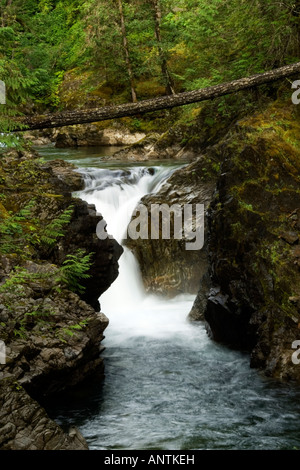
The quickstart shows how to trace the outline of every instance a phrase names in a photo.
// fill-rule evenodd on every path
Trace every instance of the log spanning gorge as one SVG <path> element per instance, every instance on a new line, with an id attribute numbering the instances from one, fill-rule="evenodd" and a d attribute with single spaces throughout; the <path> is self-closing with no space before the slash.
<path id="1" fill-rule="evenodd" d="M 76 424 L 92 450 L 135 449 L 179 450 L 202 449 L 289 449 L 298 448 L 300 436 L 298 421 L 300 409 L 299 388 L 264 377 L 256 370 L 249 368 L 249 357 L 247 353 L 231 349 L 214 342 L 209 338 L 202 322 L 190 322 L 187 317 L 196 295 L 187 292 L 169 299 L 145 292 L 138 263 L 130 250 L 125 247 L 119 262 L 119 277 L 100 298 L 101 309 L 108 317 L 110 321 L 104 342 L 105 377 L 102 383 L 92 383 L 84 386 L 51 405 L 47 411 L 64 429 Z M 76 164 L 85 181 L 85 188 L 75 195 L 94 205 L 106 220 L 108 232 L 121 242 L 130 218 L 130 213 L 144 195 L 157 192 L 179 165 L 151 162 L 151 172 L 148 164 L 114 164 L 103 163 L 96 152 L 87 155 L 82 151 L 44 149 L 41 153 L 47 158 L 65 158 Z"/>
<path id="2" fill-rule="evenodd" d="M 164 96 L 135 103 L 131 103 L 115 106 L 109 106 L 93 109 L 69 111 L 53 114 L 47 114 L 40 116 L 27 116 L 19 118 L 16 127 L 13 132 L 22 130 L 25 126 L 26 130 L 54 128 L 77 124 L 90 123 L 130 116 L 140 115 L 151 112 L 164 109 L 171 109 L 175 107 L 203 101 L 257 87 L 264 84 L 275 82 L 299 72 L 300 67 L 300 63 L 298 62 L 293 64 L 284 66 L 267 72 L 235 80 L 231 82 L 221 84 L 193 91 L 180 93 L 170 96 Z"/>

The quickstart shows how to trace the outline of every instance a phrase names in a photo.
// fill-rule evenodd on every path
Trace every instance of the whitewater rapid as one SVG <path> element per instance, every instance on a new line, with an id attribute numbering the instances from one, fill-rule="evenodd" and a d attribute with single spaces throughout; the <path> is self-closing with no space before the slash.
<path id="1" fill-rule="evenodd" d="M 100 297 L 101 309 L 109 318 L 109 325 L 105 332 L 106 338 L 102 343 L 106 349 L 101 353 L 105 366 L 105 377 L 103 381 L 86 384 L 57 401 L 46 411 L 66 430 L 71 426 L 77 426 L 85 438 L 91 450 L 130 450 L 134 449 L 179 450 L 225 449 L 230 450 L 283 450 L 300 448 L 300 389 L 290 384 L 283 384 L 261 376 L 258 371 L 249 368 L 249 354 L 229 349 L 209 339 L 202 322 L 191 323 L 186 318 L 193 302 L 193 296 L 185 295 L 169 300 L 147 295 L 144 290 L 138 265 L 131 252 L 124 247 L 124 252 L 119 261 L 119 276 L 110 288 Z M 121 243 L 132 211 L 143 195 L 157 191 L 175 169 L 174 165 L 169 166 L 157 164 L 152 167 L 113 162 L 110 167 L 102 161 L 97 149 L 83 151 L 51 149 L 44 152 L 51 158 L 65 158 L 77 165 L 85 180 L 85 189 L 76 195 L 94 205 L 106 220 L 108 232 Z"/>
<path id="2" fill-rule="evenodd" d="M 132 252 L 124 245 L 124 252 L 119 261 L 119 276 L 109 289 L 100 297 L 101 310 L 108 315 L 110 322 L 110 337 L 114 336 L 123 341 L 129 336 L 149 335 L 158 337 L 169 336 L 177 332 L 190 331 L 190 326 L 186 318 L 195 297 L 188 294 L 179 296 L 171 301 L 154 295 L 147 295 L 144 289 L 139 266 Z M 157 192 L 175 169 L 167 167 L 137 167 L 127 170 L 112 170 L 106 169 L 82 170 L 85 182 L 85 188 L 79 196 L 90 204 L 94 204 L 98 212 L 102 214 L 107 224 L 107 230 L 120 244 L 123 240 L 134 209 L 144 195 Z"/>

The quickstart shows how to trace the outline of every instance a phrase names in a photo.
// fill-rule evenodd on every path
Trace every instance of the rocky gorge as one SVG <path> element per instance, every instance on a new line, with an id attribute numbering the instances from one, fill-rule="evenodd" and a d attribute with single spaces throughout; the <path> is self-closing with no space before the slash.
<path id="1" fill-rule="evenodd" d="M 82 179 L 74 170 L 73 166 L 64 162 L 41 163 L 38 155 L 32 152 L 12 151 L 1 158 L 1 224 L 0 299 L 1 339 L 5 346 L 5 361 L 3 361 L 3 348 L 0 374 L 1 380 L 0 449 L 22 450 L 87 449 L 87 443 L 76 429 L 70 430 L 70 434 L 65 434 L 59 426 L 48 417 L 41 404 L 48 396 L 54 396 L 92 377 L 102 379 L 104 369 L 101 354 L 101 341 L 109 320 L 100 310 L 98 298 L 118 276 L 118 261 L 123 249 L 112 238 L 101 242 L 96 235 L 96 227 L 101 218 L 93 207 L 71 196 L 71 192 L 82 187 Z M 79 266 L 84 259 L 85 247 L 88 253 L 93 253 L 93 261 L 85 264 L 80 276 L 76 276 L 76 268 L 69 277 L 64 270 L 64 262 L 68 260 L 67 266 Z"/>
<path id="2" fill-rule="evenodd" d="M 234 136 L 219 144 L 217 149 L 223 161 L 220 175 L 208 215 L 209 275 L 212 289 L 208 291 L 206 307 L 203 314 L 212 338 L 250 351 L 250 366 L 264 371 L 269 376 L 299 382 L 299 369 L 292 359 L 292 343 L 299 338 L 299 266 L 298 262 L 299 222 L 298 216 L 299 208 L 299 110 L 288 102 L 278 102 L 269 105 L 265 110 L 239 122 Z"/>
<path id="3" fill-rule="evenodd" d="M 270 102 L 262 109 L 240 119 L 222 123 L 217 132 L 213 126 L 203 126 L 207 116 L 204 111 L 195 126 L 190 139 L 186 139 L 188 128 L 178 125 L 166 133 L 148 135 L 116 152 L 111 160 L 144 161 L 171 159 L 183 161 L 183 167 L 175 171 L 157 193 L 144 196 L 140 202 L 149 208 L 151 204 L 205 204 L 205 243 L 203 249 L 196 251 L 185 251 L 184 240 L 127 240 L 126 245 L 134 254 L 139 263 L 146 291 L 170 298 L 185 292 L 193 293 L 196 298 L 188 319 L 194 322 L 204 322 L 208 334 L 213 341 L 249 353 L 249 366 L 273 378 L 300 382 L 299 367 L 292 362 L 292 343 L 299 338 L 300 312 L 299 272 L 300 208 L 299 179 L 299 109 L 287 100 L 280 99 Z M 82 188 L 83 180 L 72 165 L 62 161 L 40 162 L 37 154 L 13 151 L 1 159 L 1 186 L 2 246 L 0 280 L 0 332 L 6 346 L 7 363 L 1 366 L 1 449 L 86 449 L 87 445 L 77 429 L 72 429 L 68 435 L 48 417 L 42 406 L 43 400 L 78 384 L 92 376 L 102 378 L 104 368 L 101 356 L 101 340 L 109 321 L 101 311 L 98 300 L 118 276 L 118 260 L 122 254 L 122 248 L 114 239 L 98 240 L 95 227 L 101 218 L 93 206 L 71 196 L 71 192 Z M 81 277 L 74 290 L 63 275 L 66 260 L 79 249 L 83 250 L 79 257 L 83 260 L 87 253 L 94 253 L 87 277 Z"/>
<path id="4" fill-rule="evenodd" d="M 268 376 L 299 382 L 299 368 L 292 361 L 293 343 L 299 336 L 299 186 L 299 110 L 287 100 L 277 100 L 252 115 L 236 121 L 216 143 L 206 147 L 200 146 L 193 153 L 195 159 L 181 170 L 177 170 L 157 194 L 144 197 L 141 202 L 147 206 L 156 203 L 180 204 L 191 203 L 204 203 L 206 211 L 205 247 L 199 252 L 186 251 L 181 240 L 129 240 L 127 244 L 135 254 L 140 263 L 145 285 L 148 291 L 170 296 L 186 291 L 198 293 L 189 316 L 191 320 L 205 322 L 208 333 L 213 340 L 250 353 L 250 366 L 261 370 Z"/>

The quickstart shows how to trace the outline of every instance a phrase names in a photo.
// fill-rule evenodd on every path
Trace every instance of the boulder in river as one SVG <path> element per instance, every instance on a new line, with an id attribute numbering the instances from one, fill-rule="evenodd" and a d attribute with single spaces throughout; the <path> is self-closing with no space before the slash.
<path id="1" fill-rule="evenodd" d="M 170 297 L 187 292 L 194 293 L 198 291 L 202 278 L 207 271 L 208 263 L 206 244 L 207 233 L 204 229 L 204 245 L 201 249 L 187 250 L 187 239 L 183 230 L 181 238 L 177 239 L 174 236 L 174 217 L 170 216 L 170 237 L 164 238 L 161 231 L 157 240 L 153 238 L 151 232 L 151 207 L 156 204 L 160 206 L 165 204 L 170 208 L 177 205 L 183 214 L 185 205 L 195 208 L 197 204 L 204 206 L 205 213 L 211 200 L 219 167 L 212 154 L 208 157 L 199 156 L 197 160 L 175 171 L 156 194 L 150 194 L 142 198 L 140 203 L 147 208 L 148 218 L 148 238 L 128 239 L 124 242 L 134 253 L 139 263 L 144 284 L 147 292 L 165 295 Z M 203 223 L 207 224 L 204 217 Z"/>

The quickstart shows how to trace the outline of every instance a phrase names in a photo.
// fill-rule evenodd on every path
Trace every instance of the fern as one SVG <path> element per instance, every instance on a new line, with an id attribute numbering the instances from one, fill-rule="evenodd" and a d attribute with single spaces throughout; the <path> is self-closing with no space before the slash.
<path id="1" fill-rule="evenodd" d="M 23 295 L 25 291 L 24 288 L 24 284 L 27 282 L 28 278 L 28 271 L 21 267 L 17 266 L 14 271 L 10 273 L 9 277 L 6 279 L 4 283 L 0 285 L 0 294 L 19 294 Z"/>
<path id="2" fill-rule="evenodd" d="M 25 287 L 28 286 L 33 282 L 42 282 L 44 283 L 50 279 L 53 274 L 48 272 L 40 272 L 34 273 L 29 271 L 23 267 L 19 266 L 16 266 L 13 271 L 10 272 L 9 276 L 5 279 L 4 283 L 0 285 L 0 294 L 8 294 L 8 298 L 10 297 L 9 294 L 25 294 Z"/>
<path id="3" fill-rule="evenodd" d="M 67 342 L 65 338 L 66 337 L 73 337 L 79 331 L 85 328 L 89 322 L 89 318 L 84 320 L 83 320 L 76 324 L 70 325 L 66 327 L 64 327 L 57 332 L 56 335 L 63 343 Z"/>
<path id="4" fill-rule="evenodd" d="M 32 217 L 32 210 L 35 204 L 35 200 L 32 200 L 23 208 L 15 214 L 11 212 L 7 213 L 7 216 L 0 221 L 0 253 L 17 253 L 24 254 L 30 245 L 38 245 L 43 244 L 53 248 L 58 238 L 64 236 L 64 227 L 69 224 L 73 213 L 73 206 L 71 206 L 56 218 L 46 225 L 41 228 L 41 222 L 37 219 Z"/>
<path id="5" fill-rule="evenodd" d="M 59 217 L 51 221 L 49 224 L 45 226 L 40 235 L 40 241 L 45 244 L 51 247 L 54 246 L 58 238 L 64 236 L 64 232 L 63 228 L 70 223 L 71 218 L 73 213 L 73 206 L 71 206 L 63 212 Z"/>
<path id="6" fill-rule="evenodd" d="M 60 279 L 71 291 L 76 292 L 82 293 L 86 290 L 79 282 L 83 279 L 87 279 L 91 277 L 88 272 L 92 264 L 92 258 L 95 253 L 90 253 L 86 254 L 86 251 L 82 249 L 78 249 L 75 254 L 71 254 L 67 255 L 65 260 L 60 270 Z"/>
<path id="7" fill-rule="evenodd" d="M 33 205 L 34 206 L 35 202 L 36 201 L 32 200 L 23 208 L 15 214 L 11 212 L 7 213 L 7 217 L 1 220 L 0 225 L 0 253 L 23 252 L 24 245 L 30 241 L 30 236 L 28 231 L 34 230 L 34 226 L 27 226 L 26 222 L 30 219 Z"/>

